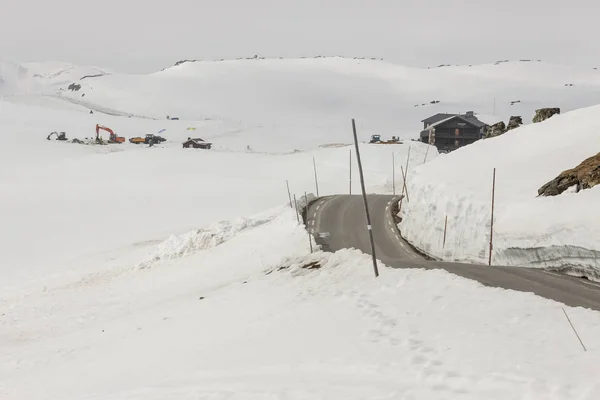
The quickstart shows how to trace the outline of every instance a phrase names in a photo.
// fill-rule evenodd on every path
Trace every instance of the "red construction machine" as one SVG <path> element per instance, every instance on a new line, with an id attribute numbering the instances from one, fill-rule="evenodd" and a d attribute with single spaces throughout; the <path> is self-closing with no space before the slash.
<path id="1" fill-rule="evenodd" d="M 100 130 L 103 130 L 109 133 L 109 138 L 108 142 L 111 143 L 124 143 L 126 138 L 122 137 L 121 137 L 114 133 L 115 132 L 111 129 L 102 125 L 97 124 L 96 127 L 96 142 L 101 142 L 102 140 L 99 135 Z"/>

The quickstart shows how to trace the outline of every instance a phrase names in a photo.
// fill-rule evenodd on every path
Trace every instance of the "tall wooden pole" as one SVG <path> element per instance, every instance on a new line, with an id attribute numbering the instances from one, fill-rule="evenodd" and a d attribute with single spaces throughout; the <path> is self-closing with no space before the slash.
<path id="1" fill-rule="evenodd" d="M 318 181 L 316 165 L 315 158 L 313 155 L 313 165 L 315 182 L 316 190 L 316 194 L 318 198 L 319 196 L 319 192 Z"/>
<path id="2" fill-rule="evenodd" d="M 392 154 L 392 179 L 393 193 L 394 197 L 396 193 L 395 188 L 395 156 L 393 152 Z"/>
<path id="3" fill-rule="evenodd" d="M 289 200 L 289 204 L 290 208 L 293 208 L 291 195 L 289 187 L 289 183 L 287 179 L 286 182 L 287 189 Z"/>
<path id="4" fill-rule="evenodd" d="M 494 167 L 493 172 L 493 184 L 492 188 L 491 211 L 491 216 L 490 231 L 489 254 L 489 259 L 488 264 L 490 267 L 492 263 L 493 241 L 493 227 L 494 217 L 495 195 L 495 186 L 496 170 Z"/>
<path id="5" fill-rule="evenodd" d="M 354 141 L 358 167 L 364 204 L 367 223 L 367 229 L 369 234 L 372 256 L 373 267 L 375 276 L 376 277 L 380 276 L 379 275 L 376 257 L 375 248 L 370 217 L 366 192 L 364 181 L 364 177 L 362 167 L 357 137 L 355 121 L 356 120 L 352 119 L 352 124 Z"/>
<path id="6" fill-rule="evenodd" d="M 447 227 L 447 222 L 448 218 L 446 214 L 445 221 L 444 229 L 443 240 L 443 248 L 445 248 L 446 237 Z"/>
<path id="7" fill-rule="evenodd" d="M 297 216 L 297 221 L 299 224 L 299 213 L 296 197 L 295 193 L 293 197 L 294 198 L 294 202 Z"/>
<path id="8" fill-rule="evenodd" d="M 310 224 L 308 224 L 308 218 L 307 216 L 306 227 L 306 228 L 308 235 L 309 242 L 310 252 L 313 253 L 313 249 L 311 235 L 311 231 Z M 308 200 L 306 190 L 304 194 L 305 196 L 305 204 L 304 206 L 307 213 L 308 215 Z"/>

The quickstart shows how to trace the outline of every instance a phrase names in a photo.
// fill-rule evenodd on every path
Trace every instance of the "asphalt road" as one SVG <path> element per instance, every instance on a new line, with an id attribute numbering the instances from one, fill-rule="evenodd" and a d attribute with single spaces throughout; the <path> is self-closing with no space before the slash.
<path id="1" fill-rule="evenodd" d="M 460 276 L 478 281 L 484 285 L 534 293 L 540 296 L 560 302 L 570 306 L 580 306 L 600 311 L 600 285 L 587 280 L 537 269 L 510 267 L 492 267 L 481 265 L 433 261 L 428 260 L 415 251 L 401 236 L 393 220 L 391 208 L 396 197 L 388 195 L 369 195 L 368 200 L 375 245 L 376 258 L 388 266 L 396 268 L 411 268 L 442 269 Z M 339 195 L 320 198 L 311 204 L 307 212 L 307 224 L 316 241 L 324 250 L 333 252 L 345 248 L 355 248 L 371 255 L 371 251 L 362 196 L 358 195 Z"/>

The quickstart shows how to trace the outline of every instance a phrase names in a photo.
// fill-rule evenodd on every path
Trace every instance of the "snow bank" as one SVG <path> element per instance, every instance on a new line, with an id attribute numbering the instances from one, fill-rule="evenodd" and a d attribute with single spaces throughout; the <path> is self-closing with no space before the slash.
<path id="1" fill-rule="evenodd" d="M 167 240 L 163 241 L 149 258 L 138 265 L 139 268 L 149 268 L 162 261 L 187 256 L 196 252 L 217 246 L 225 242 L 244 230 L 264 224 L 273 220 L 277 214 L 270 213 L 266 216 L 259 216 L 252 218 L 239 218 L 233 221 L 221 221 L 207 228 L 199 229 L 180 235 L 171 235 Z"/>
<path id="2" fill-rule="evenodd" d="M 125 399 L 129 400 L 188 399 L 329 399 L 333 400 L 403 398 L 440 400 L 459 397 L 467 400 L 520 398 L 593 399 L 600 386 L 596 372 L 600 357 L 600 314 L 586 309 L 565 307 L 589 351 L 583 352 L 561 310 L 562 305 L 530 294 L 487 287 L 441 271 L 397 270 L 381 267 L 379 279 L 373 279 L 370 257 L 355 250 L 309 254 L 305 230 L 297 224 L 293 211 L 283 207 L 272 220 L 236 235 L 221 244 L 183 258 L 164 260 L 168 268 L 130 269 L 123 273 L 124 266 L 107 270 L 107 279 L 65 281 L 43 292 L 26 294 L 4 299 L 0 319 L 0 398 L 26 400 Z"/>
<path id="3" fill-rule="evenodd" d="M 566 193 L 556 197 L 537 198 L 537 190 L 564 170 L 573 168 L 586 158 L 596 153 L 600 147 L 600 130 L 599 105 L 560 115 L 538 124 L 521 127 L 496 138 L 484 140 L 436 159 L 410 173 L 408 187 L 411 202 L 403 202 L 401 229 L 405 238 L 428 254 L 440 259 L 481 263 L 487 263 L 490 223 L 493 168 L 496 168 L 496 189 L 493 264 L 502 265 L 540 267 L 551 267 L 582 273 L 600 279 L 600 207 L 600 187 L 576 193 Z M 445 216 L 448 220 L 446 243 L 442 245 Z"/>

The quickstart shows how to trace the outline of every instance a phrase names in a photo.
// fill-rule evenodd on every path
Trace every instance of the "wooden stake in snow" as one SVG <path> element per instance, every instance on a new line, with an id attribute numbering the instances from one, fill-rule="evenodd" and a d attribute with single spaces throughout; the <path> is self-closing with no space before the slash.
<path id="1" fill-rule="evenodd" d="M 427 148 L 423 163 L 426 163 L 428 152 L 430 147 L 428 144 Z"/>
<path id="2" fill-rule="evenodd" d="M 392 154 L 392 179 L 393 193 L 394 197 L 396 193 L 395 188 L 395 156 L 393 152 Z"/>
<path id="3" fill-rule="evenodd" d="M 444 227 L 443 242 L 443 248 L 445 248 L 446 237 L 447 225 L 448 218 L 446 214 Z"/>
<path id="4" fill-rule="evenodd" d="M 289 185 L 289 183 L 287 179 L 286 182 L 287 189 L 289 200 L 289 204 L 290 208 L 293 208 L 291 195 Z"/>
<path id="5" fill-rule="evenodd" d="M 580 343 L 585 352 L 587 350 L 579 335 L 566 312 L 567 311 L 563 308 L 562 307 L 563 312 L 569 323 L 572 329 Z"/>
<path id="6" fill-rule="evenodd" d="M 308 235 L 310 250 L 311 253 L 313 253 L 312 241 L 311 236 L 310 228 L 310 224 L 306 220 L 307 225 L 306 228 Z M 305 202 L 304 206 L 307 214 L 307 218 L 308 220 L 308 200 L 306 190 L 304 194 L 305 196 Z"/>
<path id="7" fill-rule="evenodd" d="M 299 224 L 299 213 L 296 197 L 295 193 L 294 196 L 294 200 L 295 208 L 297 216 L 297 221 Z"/>
<path id="8" fill-rule="evenodd" d="M 352 119 L 352 125 L 355 150 L 357 154 L 357 165 L 358 165 L 361 188 L 364 203 L 366 220 L 367 224 L 367 228 L 370 240 L 372 260 L 375 277 L 377 278 L 379 275 L 376 257 L 374 240 L 373 235 L 368 205 L 368 201 L 365 187 L 364 178 L 362 167 L 355 123 L 355 119 Z"/>
<path id="9" fill-rule="evenodd" d="M 489 259 L 488 264 L 490 267 L 492 263 L 493 241 L 493 227 L 494 217 L 495 195 L 495 186 L 496 170 L 494 167 L 493 172 L 493 183 L 492 188 L 491 211 L 491 216 L 490 231 L 489 254 Z"/>
<path id="10" fill-rule="evenodd" d="M 319 196 L 319 192 L 318 181 L 316 165 L 315 158 L 313 155 L 313 165 L 315 182 L 316 190 L 316 194 L 318 198 Z"/>

